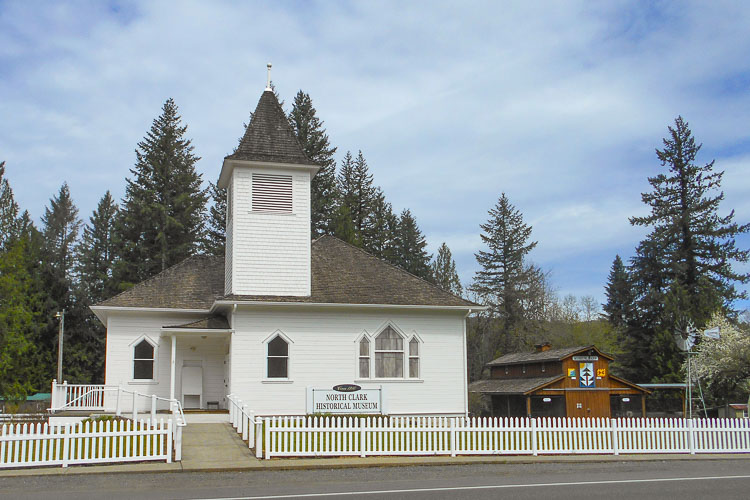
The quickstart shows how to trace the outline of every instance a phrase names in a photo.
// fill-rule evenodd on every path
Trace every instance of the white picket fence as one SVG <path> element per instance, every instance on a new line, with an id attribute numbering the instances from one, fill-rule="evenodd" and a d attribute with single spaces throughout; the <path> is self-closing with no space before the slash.
<path id="1" fill-rule="evenodd" d="M 164 460 L 170 464 L 172 460 L 172 419 L 167 419 L 152 423 L 149 419 L 136 422 L 129 420 L 110 420 L 93 422 L 88 421 L 60 426 L 51 426 L 46 423 L 1 425 L 0 430 L 0 468 L 60 465 L 64 467 L 74 464 L 88 464 L 121 462 Z"/>
<path id="2" fill-rule="evenodd" d="M 750 419 L 658 419 L 644 418 L 622 419 L 590 418 L 485 418 L 411 417 L 265 417 L 254 417 L 256 456 L 265 458 L 303 456 L 444 455 L 504 455 L 577 454 L 709 453 L 750 453 Z M 243 409 L 238 421 L 249 418 Z M 253 427 L 249 422 L 244 427 Z"/>

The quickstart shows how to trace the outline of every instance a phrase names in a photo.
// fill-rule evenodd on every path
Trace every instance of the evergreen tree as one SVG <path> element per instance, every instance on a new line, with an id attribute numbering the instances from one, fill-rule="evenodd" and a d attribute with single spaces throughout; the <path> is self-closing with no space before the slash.
<path id="1" fill-rule="evenodd" d="M 373 184 L 373 177 L 360 150 L 357 157 L 353 158 L 350 152 L 346 153 L 341 166 L 338 178 L 338 183 L 340 195 L 340 202 L 349 212 L 357 239 L 363 243 L 366 233 L 370 230 L 369 226 L 376 192 L 376 188 Z"/>
<path id="2" fill-rule="evenodd" d="M 715 299 L 723 301 L 724 307 L 729 308 L 735 299 L 746 298 L 746 294 L 737 291 L 734 283 L 750 283 L 750 273 L 737 272 L 732 267 L 732 262 L 748 262 L 750 250 L 737 249 L 734 236 L 750 231 L 750 224 L 739 225 L 733 221 L 734 211 L 723 217 L 718 215 L 719 204 L 725 198 L 720 189 L 723 172 L 713 172 L 714 160 L 702 166 L 694 163 L 701 146 L 696 144 L 687 122 L 679 116 L 675 121 L 675 127 L 669 127 L 669 137 L 663 140 L 664 150 L 655 150 L 662 166 L 667 167 L 667 174 L 662 173 L 648 179 L 654 191 L 642 194 L 642 201 L 652 209 L 648 216 L 630 218 L 631 224 L 653 228 L 652 237 L 660 239 L 664 245 L 666 267 L 663 272 L 687 293 L 688 301 L 686 313 L 698 324 L 704 324 L 711 316 L 716 306 L 715 300 L 705 301 L 705 295 L 709 294 Z"/>
<path id="3" fill-rule="evenodd" d="M 296 135 L 307 157 L 314 163 L 320 166 L 318 173 L 313 177 L 311 185 L 311 226 L 313 237 L 333 233 L 336 213 L 337 188 L 334 155 L 337 149 L 331 146 L 322 121 L 316 116 L 316 112 L 309 95 L 300 90 L 295 97 L 293 105 L 288 117 L 290 124 Z"/>
<path id="4" fill-rule="evenodd" d="M 607 318 L 611 325 L 617 328 L 624 327 L 630 316 L 630 311 L 633 306 L 633 298 L 626 268 L 620 256 L 616 255 L 611 268 L 605 290 L 607 301 L 603 306 L 603 309 Z"/>
<path id="5" fill-rule="evenodd" d="M 496 338 L 489 343 L 499 352 L 507 352 L 520 348 L 527 334 L 537 326 L 526 313 L 523 305 L 532 302 L 531 291 L 539 289 L 536 282 L 543 279 L 544 272 L 526 262 L 527 255 L 538 243 L 529 241 L 532 228 L 524 223 L 522 214 L 514 207 L 503 192 L 496 206 L 489 211 L 490 218 L 487 223 L 480 225 L 482 230 L 481 237 L 487 249 L 478 251 L 475 256 L 481 268 L 475 275 L 472 290 L 484 304 L 489 307 L 487 315 L 501 321 L 499 331 L 493 333 Z"/>
<path id="6" fill-rule="evenodd" d="M 204 244 L 204 250 L 206 254 L 217 256 L 225 256 L 226 232 L 227 206 L 227 190 L 220 188 L 216 183 L 209 182 L 209 192 L 212 200 L 212 204 L 209 210 L 206 231 L 206 238 Z"/>
<path id="7" fill-rule="evenodd" d="M 336 216 L 334 222 L 334 236 L 346 242 L 355 246 L 361 247 L 361 243 L 356 234 L 349 209 L 346 205 L 341 205 L 337 207 Z"/>
<path id="8" fill-rule="evenodd" d="M 46 261 L 53 278 L 62 289 L 70 289 L 74 272 L 75 260 L 75 248 L 81 223 L 78 217 L 78 210 L 72 201 L 67 183 L 63 183 L 57 196 L 50 199 L 50 206 L 46 208 L 42 217 L 43 229 L 46 251 Z"/>
<path id="9" fill-rule="evenodd" d="M 123 201 L 117 228 L 120 258 L 116 274 L 118 281 L 126 287 L 152 276 L 196 253 L 204 237 L 204 223 L 203 216 L 208 195 L 201 187 L 201 176 L 195 171 L 195 165 L 199 158 L 193 154 L 191 140 L 184 138 L 188 126 L 182 124 L 176 103 L 170 98 L 163 105 L 161 114 L 153 123 L 149 131 L 136 149 L 136 165 L 131 171 L 134 179 L 127 179 L 126 195 Z"/>
<path id="10" fill-rule="evenodd" d="M 15 201 L 11 187 L 5 175 L 5 163 L 3 160 L 0 164 L 0 251 L 3 250 L 13 236 L 17 235 L 20 222 L 18 213 L 19 209 L 18 205 Z"/>
<path id="11" fill-rule="evenodd" d="M 362 234 L 362 245 L 365 250 L 375 256 L 397 265 L 397 249 L 398 217 L 393 212 L 391 204 L 385 200 L 385 196 L 380 188 L 376 188 L 372 203 L 371 212 L 368 218 L 368 223 L 366 227 L 366 231 Z"/>
<path id="12" fill-rule="evenodd" d="M 428 280 L 433 280 L 430 264 L 432 256 L 427 253 L 426 248 L 427 244 L 424 236 L 419 228 L 415 219 L 409 210 L 405 209 L 401 214 L 398 222 L 396 244 L 395 248 L 397 265 L 403 269 L 421 278 Z"/>
<path id="13" fill-rule="evenodd" d="M 5 250 L 0 253 L 0 395 L 7 400 L 21 400 L 35 389 L 33 383 L 35 377 L 33 371 L 36 367 L 32 360 L 35 360 L 35 349 L 32 339 L 35 333 L 35 324 L 39 321 L 38 314 L 34 311 L 32 283 L 28 270 L 27 238 L 21 237 L 10 240 Z"/>
<path id="14" fill-rule="evenodd" d="M 734 236 L 750 231 L 750 224 L 739 225 L 733 221 L 734 211 L 722 218 L 717 213 L 724 194 L 719 191 L 723 172 L 713 172 L 714 161 L 704 165 L 696 165 L 695 160 L 701 146 L 696 144 L 687 123 L 679 116 L 674 127 L 669 127 L 669 137 L 664 139 L 664 149 L 655 151 L 666 172 L 648 179 L 654 191 L 642 194 L 642 199 L 651 209 L 650 215 L 630 218 L 632 224 L 651 228 L 650 233 L 639 245 L 629 271 L 634 307 L 627 315 L 624 343 L 627 350 L 621 359 L 625 375 L 641 381 L 672 382 L 680 379 L 681 357 L 671 336 L 678 325 L 689 319 L 700 328 L 704 326 L 717 309 L 731 310 L 733 301 L 746 295 L 736 290 L 735 284 L 750 282 L 750 274 L 737 273 L 732 266 L 733 262 L 747 263 L 750 252 L 736 248 Z"/>
<path id="15" fill-rule="evenodd" d="M 113 296 L 117 291 L 113 284 L 112 276 L 115 260 L 116 252 L 114 236 L 115 224 L 119 208 L 108 190 L 100 200 L 87 225 L 84 226 L 82 238 L 77 250 L 78 256 L 78 273 L 81 291 L 80 297 L 86 299 L 92 305 Z"/>
<path id="16" fill-rule="evenodd" d="M 432 265 L 432 271 L 436 284 L 446 290 L 458 296 L 462 296 L 463 290 L 456 269 L 455 261 L 453 260 L 451 252 L 446 243 L 444 241 L 439 248 L 437 255 Z"/>

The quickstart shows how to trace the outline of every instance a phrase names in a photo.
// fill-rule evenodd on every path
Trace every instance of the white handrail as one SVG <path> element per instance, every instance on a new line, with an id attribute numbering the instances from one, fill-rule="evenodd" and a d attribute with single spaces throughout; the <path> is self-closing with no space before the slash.
<path id="1" fill-rule="evenodd" d="M 103 394 L 107 391 L 116 391 L 120 393 L 130 394 L 135 398 L 136 396 L 146 398 L 152 400 L 152 413 L 155 413 L 155 399 L 169 403 L 171 412 L 179 416 L 178 421 L 176 418 L 176 425 L 181 426 L 187 426 L 182 406 L 179 400 L 141 393 L 137 391 L 126 389 L 120 386 L 115 386 L 88 384 L 67 384 L 67 382 L 59 384 L 54 380 L 53 385 L 51 407 L 49 410 L 52 413 L 63 410 L 67 408 L 76 408 L 75 403 L 80 401 L 84 401 L 93 394 Z M 68 401 L 68 392 L 71 388 L 75 389 L 89 388 L 88 390 L 83 389 L 83 393 Z M 55 407 L 57 390 L 64 390 L 63 404 Z M 103 398 L 95 397 L 96 401 L 101 401 L 101 405 L 95 407 L 104 410 Z M 117 410 L 119 415 L 119 393 L 118 399 Z M 92 406 L 84 406 L 88 409 L 92 409 Z M 134 405 L 133 411 L 135 415 L 136 409 Z"/>

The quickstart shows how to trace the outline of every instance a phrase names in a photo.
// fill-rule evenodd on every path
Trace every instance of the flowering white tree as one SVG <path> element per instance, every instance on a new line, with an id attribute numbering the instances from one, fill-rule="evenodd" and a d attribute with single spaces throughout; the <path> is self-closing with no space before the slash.
<path id="1" fill-rule="evenodd" d="M 720 327 L 720 339 L 703 338 L 696 350 L 697 354 L 692 359 L 694 374 L 702 380 L 708 382 L 708 386 L 711 392 L 711 399 L 717 402 L 729 403 L 728 398 L 741 398 L 745 400 L 750 389 L 750 332 L 727 320 L 723 315 L 715 313 L 705 328 Z"/>

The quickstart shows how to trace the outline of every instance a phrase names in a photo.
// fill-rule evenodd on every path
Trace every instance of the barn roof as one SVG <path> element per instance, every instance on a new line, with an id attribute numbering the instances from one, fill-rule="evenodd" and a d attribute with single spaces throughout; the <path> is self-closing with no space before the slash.
<path id="1" fill-rule="evenodd" d="M 441 288 L 365 252 L 332 236 L 323 236 L 311 243 L 311 296 L 299 296 L 224 295 L 224 259 L 220 257 L 197 256 L 191 257 L 178 264 L 116 296 L 102 302 L 97 306 L 114 307 L 198 309 L 210 309 L 216 300 L 236 302 L 283 302 L 296 303 L 446 306 L 479 308 L 480 306 L 448 292 Z"/>
<path id="2" fill-rule="evenodd" d="M 486 366 L 500 366 L 524 363 L 554 361 L 560 361 L 570 356 L 575 355 L 590 350 L 594 350 L 599 355 L 612 360 L 612 356 L 601 352 L 594 345 L 590 345 L 546 350 L 548 351 L 515 353 L 507 354 L 489 362 Z"/>

